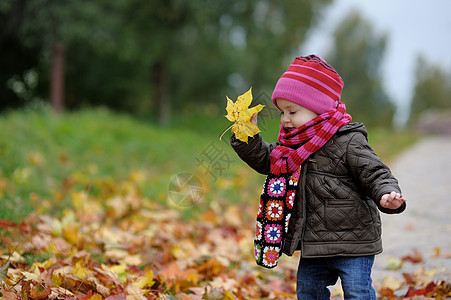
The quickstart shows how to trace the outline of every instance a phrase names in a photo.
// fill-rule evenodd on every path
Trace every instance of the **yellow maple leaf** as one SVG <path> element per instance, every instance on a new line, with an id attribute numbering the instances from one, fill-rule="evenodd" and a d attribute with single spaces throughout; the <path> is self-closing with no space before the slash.
<path id="1" fill-rule="evenodd" d="M 154 275 L 151 269 L 144 276 L 133 283 L 137 288 L 142 289 L 147 286 L 147 287 L 151 287 L 154 283 L 156 281 L 152 280 L 154 279 Z"/>
<path id="2" fill-rule="evenodd" d="M 52 258 L 49 259 L 43 262 L 34 262 L 32 267 L 35 267 L 33 266 L 40 268 L 47 269 L 54 265 L 55 264 L 55 260 Z"/>
<path id="3" fill-rule="evenodd" d="M 237 99 L 235 103 L 227 97 L 227 105 L 226 109 L 228 114 L 225 117 L 230 121 L 235 123 L 223 132 L 220 138 L 221 139 L 225 132 L 231 128 L 231 132 L 235 133 L 236 138 L 244 142 L 248 143 L 248 137 L 252 137 L 260 131 L 256 125 L 250 122 L 251 119 L 254 114 L 260 112 L 263 108 L 265 106 L 260 104 L 254 107 L 250 108 L 249 107 L 252 101 L 252 87 L 247 92 L 237 97 Z"/>
<path id="4" fill-rule="evenodd" d="M 79 278 L 82 279 L 84 279 L 88 277 L 88 269 L 89 268 L 83 267 L 82 263 L 83 264 L 81 260 L 77 262 L 73 268 L 73 274 Z"/>
<path id="5" fill-rule="evenodd" d="M 127 278 L 127 274 L 126 270 L 127 266 L 125 264 L 122 264 L 118 265 L 114 265 L 108 268 L 111 272 L 113 272 L 117 275 L 119 279 L 122 283 L 126 282 Z"/>
<path id="6" fill-rule="evenodd" d="M 95 293 L 87 300 L 102 300 L 103 298 L 100 294 L 96 293 Z"/>
<path id="7" fill-rule="evenodd" d="M 79 239 L 79 228 L 77 225 L 73 224 L 69 224 L 62 228 L 62 232 L 63 236 L 70 244 L 75 245 L 76 245 Z"/>
<path id="8" fill-rule="evenodd" d="M 224 298 L 222 299 L 227 300 L 236 300 L 236 299 L 231 292 L 230 292 L 226 290 L 224 296 Z"/>

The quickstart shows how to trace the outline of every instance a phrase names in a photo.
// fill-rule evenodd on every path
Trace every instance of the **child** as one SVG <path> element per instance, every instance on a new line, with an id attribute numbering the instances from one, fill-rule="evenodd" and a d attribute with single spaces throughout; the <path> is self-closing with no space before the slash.
<path id="1" fill-rule="evenodd" d="M 366 128 L 360 123 L 352 123 L 344 104 L 340 100 L 343 82 L 338 73 L 319 56 L 312 55 L 305 57 L 297 57 L 278 81 L 272 95 L 272 101 L 281 113 L 280 130 L 277 143 L 267 144 L 258 133 L 245 144 L 232 136 L 231 145 L 243 161 L 258 172 L 268 175 L 261 195 L 256 227 L 255 252 L 257 263 L 268 268 L 273 268 L 282 252 L 290 256 L 297 250 L 302 251 L 297 274 L 297 299 L 330 299 L 330 293 L 327 286 L 332 285 L 340 278 L 342 283 L 345 299 L 377 299 L 371 284 L 371 270 L 375 255 L 382 252 L 380 211 L 391 214 L 400 213 L 405 210 L 406 205 L 397 181 L 386 166 L 368 145 Z M 251 123 L 257 124 L 257 114 L 251 118 Z"/>

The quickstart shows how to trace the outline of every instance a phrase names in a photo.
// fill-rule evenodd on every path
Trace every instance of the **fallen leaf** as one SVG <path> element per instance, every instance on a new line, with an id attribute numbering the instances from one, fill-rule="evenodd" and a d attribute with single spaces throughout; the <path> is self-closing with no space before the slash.
<path id="1" fill-rule="evenodd" d="M 385 298 L 392 299 L 396 298 L 396 296 L 394 292 L 391 288 L 386 287 L 382 287 L 378 292 L 381 297 Z"/>
<path id="2" fill-rule="evenodd" d="M 226 290 L 224 294 L 224 296 L 223 300 L 236 300 L 236 299 L 231 292 L 230 292 Z"/>
<path id="3" fill-rule="evenodd" d="M 47 269 L 51 267 L 51 266 L 55 264 L 55 260 L 52 258 L 49 259 L 43 262 L 35 262 L 34 261 L 33 266 L 40 268 Z"/>
<path id="4" fill-rule="evenodd" d="M 37 281 L 39 278 L 41 273 L 40 272 L 39 268 L 35 268 L 33 273 L 25 271 L 23 271 L 21 272 L 25 279 L 26 280 Z"/>
<path id="5" fill-rule="evenodd" d="M 400 260 L 402 259 L 392 257 L 388 259 L 385 265 L 386 268 L 390 270 L 397 270 L 401 269 L 403 264 L 403 260 Z"/>
<path id="6" fill-rule="evenodd" d="M 449 299 L 451 296 L 451 283 L 443 281 L 440 282 L 440 283 L 435 289 L 436 294 L 434 295 L 436 298 L 437 299 Z"/>
<path id="7" fill-rule="evenodd" d="M 112 295 L 114 296 L 109 296 L 104 299 L 106 300 L 126 300 L 126 296 L 124 295 Z"/>
<path id="8" fill-rule="evenodd" d="M 88 300 L 101 300 L 103 299 L 102 295 L 101 295 L 97 293 L 95 293 L 95 294 L 91 296 Z"/>
<path id="9" fill-rule="evenodd" d="M 149 270 L 143 277 L 133 283 L 135 286 L 141 289 L 142 289 L 145 287 L 152 287 L 152 285 L 156 282 L 152 279 L 154 279 L 154 275 L 152 270 Z"/>
<path id="10" fill-rule="evenodd" d="M 73 275 L 74 275 L 81 279 L 85 279 L 88 275 L 88 270 L 87 268 L 82 266 L 82 260 L 78 260 L 80 261 L 76 262 L 73 268 Z"/>
<path id="11" fill-rule="evenodd" d="M 129 300 L 146 300 L 146 297 L 145 297 L 140 289 L 132 285 L 128 285 L 126 289 L 127 295 L 126 299 Z"/>
<path id="12" fill-rule="evenodd" d="M 206 287 L 205 289 L 205 293 L 203 295 L 202 299 L 207 300 L 223 300 L 236 299 L 229 293 L 226 297 L 226 291 L 222 288 L 213 288 L 208 291 Z"/>
<path id="13" fill-rule="evenodd" d="M 95 276 L 104 286 L 109 287 L 115 285 L 120 285 L 121 283 L 119 278 L 116 273 L 115 273 L 110 270 L 105 266 L 101 266 L 100 268 L 98 267 L 94 267 L 93 270 L 95 274 Z"/>
<path id="14" fill-rule="evenodd" d="M 32 299 L 39 300 L 43 299 L 47 299 L 51 292 L 50 289 L 39 283 L 39 284 L 31 286 L 28 297 L 29 296 Z"/>
<path id="15" fill-rule="evenodd" d="M 73 224 L 68 224 L 62 228 L 62 234 L 63 236 L 70 244 L 75 245 L 76 245 L 79 239 L 79 229 L 77 225 Z"/>
<path id="16" fill-rule="evenodd" d="M 129 266 L 138 266 L 142 264 L 143 262 L 140 256 L 138 255 L 128 255 L 128 256 L 121 260 L 121 263 L 125 264 Z"/>
<path id="17" fill-rule="evenodd" d="M 402 280 L 398 280 L 391 276 L 386 276 L 382 281 L 382 286 L 390 288 L 390 289 L 395 291 L 401 288 L 402 287 L 403 281 Z"/>
<path id="18" fill-rule="evenodd" d="M 25 262 L 25 260 L 19 253 L 15 252 L 14 252 L 10 255 L 4 255 L 0 257 L 2 259 L 4 259 L 11 262 L 16 263 L 21 263 Z"/>
<path id="19" fill-rule="evenodd" d="M 441 248 L 439 247 L 435 247 L 434 250 L 434 255 L 430 256 L 434 258 L 435 258 L 440 256 L 441 250 Z"/>
<path id="20" fill-rule="evenodd" d="M 126 215 L 128 211 L 128 206 L 126 202 L 124 201 L 123 197 L 118 196 L 114 196 L 107 201 L 107 210 L 109 214 L 111 214 L 112 217 L 117 218 L 121 217 Z"/>
<path id="21" fill-rule="evenodd" d="M 429 282 L 425 287 L 416 289 L 417 288 L 411 287 L 409 287 L 409 288 L 405 296 L 405 297 L 422 296 L 429 296 L 434 290 L 436 286 L 437 285 L 433 282 Z"/>
<path id="22" fill-rule="evenodd" d="M 415 276 L 411 274 L 405 273 L 402 274 L 406 282 L 406 283 L 410 285 L 415 284 Z"/>
<path id="23" fill-rule="evenodd" d="M 0 292 L 2 295 L 2 299 L 7 300 L 15 300 L 19 298 L 17 296 L 13 291 L 5 290 L 2 288 L 0 288 Z"/>
<path id="24" fill-rule="evenodd" d="M 108 268 L 107 266 L 107 268 L 116 274 L 121 282 L 123 283 L 125 282 L 127 278 L 127 274 L 126 270 L 127 266 L 125 264 L 121 264 L 119 265 L 115 265 Z"/>
<path id="25" fill-rule="evenodd" d="M 407 255 L 402 257 L 401 260 L 404 261 L 409 261 L 413 263 L 419 263 L 423 261 L 423 258 L 421 252 L 416 249 L 415 249 L 413 254 L 411 255 Z"/>
<path id="26" fill-rule="evenodd" d="M 92 290 L 89 290 L 87 294 L 80 298 L 79 300 L 87 300 L 91 299 L 91 298 L 93 294 Z"/>
<path id="27" fill-rule="evenodd" d="M 9 260 L 0 268 L 0 281 L 3 281 L 7 276 L 8 271 L 10 263 Z"/>

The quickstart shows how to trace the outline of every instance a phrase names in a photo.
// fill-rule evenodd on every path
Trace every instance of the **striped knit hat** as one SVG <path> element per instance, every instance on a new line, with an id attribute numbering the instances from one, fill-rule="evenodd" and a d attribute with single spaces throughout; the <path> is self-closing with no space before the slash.
<path id="1" fill-rule="evenodd" d="M 311 55 L 304 57 L 297 57 L 278 81 L 272 95 L 272 101 L 277 108 L 276 99 L 284 99 L 293 102 L 306 108 L 318 114 L 322 114 L 336 108 L 340 100 L 342 88 L 344 84 L 342 79 L 338 73 L 323 59 L 316 55 Z"/>

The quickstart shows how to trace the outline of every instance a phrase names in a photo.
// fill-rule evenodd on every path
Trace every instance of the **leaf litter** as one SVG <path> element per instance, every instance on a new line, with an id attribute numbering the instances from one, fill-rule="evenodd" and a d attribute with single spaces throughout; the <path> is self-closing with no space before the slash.
<path id="1" fill-rule="evenodd" d="M 167 207 L 142 196 L 138 186 L 128 182 L 118 182 L 114 185 L 98 180 L 90 187 L 99 191 L 95 194 L 71 191 L 72 205 L 66 208 L 61 217 L 56 217 L 37 212 L 30 215 L 19 224 L 0 219 L 0 293 L 4 299 L 110 299 L 211 299 L 296 299 L 295 288 L 298 255 L 294 258 L 283 257 L 277 270 L 267 270 L 255 265 L 252 250 L 255 207 L 248 205 L 237 205 L 213 203 L 200 215 L 200 219 L 184 219 L 179 209 Z M 418 264 L 423 260 L 422 254 L 415 250 L 412 255 L 406 255 L 394 264 L 393 272 L 402 272 L 403 280 L 388 277 L 376 284 L 379 295 L 385 299 L 420 299 L 426 297 L 444 299 L 451 296 L 451 285 L 449 281 L 434 279 L 435 270 L 426 270 L 422 267 L 410 274 L 403 272 L 403 262 Z M 334 299 L 340 299 L 340 291 L 333 291 Z M 436 248 L 436 256 L 444 255 Z M 124 193 L 123 185 L 129 186 Z M 105 186 L 109 187 L 103 192 Z"/>

